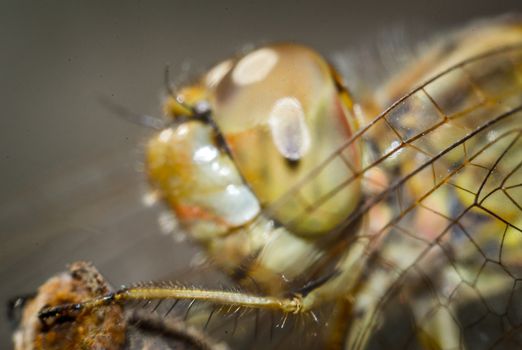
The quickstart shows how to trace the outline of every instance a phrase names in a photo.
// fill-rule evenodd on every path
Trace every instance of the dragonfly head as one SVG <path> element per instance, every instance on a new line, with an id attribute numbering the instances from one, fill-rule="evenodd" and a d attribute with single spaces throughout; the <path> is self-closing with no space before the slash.
<path id="1" fill-rule="evenodd" d="M 165 104 L 165 112 L 175 120 L 193 112 L 189 106 L 207 105 L 213 124 L 222 136 L 230 155 L 243 179 L 258 199 L 262 207 L 268 207 L 281 200 L 290 189 L 300 182 L 306 182 L 294 199 L 285 199 L 285 203 L 271 211 L 271 216 L 299 235 L 310 236 L 327 233 L 352 211 L 360 200 L 360 183 L 355 179 L 361 163 L 360 146 L 356 143 L 344 149 L 337 159 L 321 169 L 321 165 L 352 137 L 358 126 L 352 111 L 353 103 L 335 70 L 316 52 L 306 47 L 294 44 L 275 44 L 257 49 L 245 55 L 224 61 L 216 65 L 195 84 L 180 90 L 176 96 L 169 97 Z M 292 221 L 297 211 L 302 211 L 307 207 L 313 207 L 300 222 Z M 344 187 L 333 195 L 334 186 L 354 178 L 353 184 Z M 318 202 L 326 202 L 319 207 Z"/>
<path id="2" fill-rule="evenodd" d="M 361 152 L 359 143 L 346 144 L 359 127 L 352 111 L 352 101 L 336 72 L 323 58 L 309 48 L 293 44 L 276 44 L 257 49 L 245 55 L 224 61 L 215 66 L 195 84 L 184 88 L 166 99 L 164 106 L 166 114 L 172 118 L 172 125 L 154 136 L 148 146 L 148 170 L 151 180 L 174 209 L 180 221 L 191 235 L 207 242 L 216 237 L 222 237 L 250 225 L 262 216 L 281 226 L 297 240 L 313 241 L 326 236 L 354 211 L 361 199 L 359 172 L 361 165 Z"/>

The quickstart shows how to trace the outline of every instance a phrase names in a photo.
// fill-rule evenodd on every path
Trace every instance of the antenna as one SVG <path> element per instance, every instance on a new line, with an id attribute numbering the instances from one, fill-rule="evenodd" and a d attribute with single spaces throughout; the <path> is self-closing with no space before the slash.
<path id="1" fill-rule="evenodd" d="M 98 100 L 103 106 L 120 118 L 126 121 L 145 127 L 156 130 L 160 130 L 165 127 L 166 123 L 162 118 L 141 114 L 136 113 L 129 110 L 125 107 L 121 105 L 116 103 L 111 99 L 105 96 L 101 96 Z"/>

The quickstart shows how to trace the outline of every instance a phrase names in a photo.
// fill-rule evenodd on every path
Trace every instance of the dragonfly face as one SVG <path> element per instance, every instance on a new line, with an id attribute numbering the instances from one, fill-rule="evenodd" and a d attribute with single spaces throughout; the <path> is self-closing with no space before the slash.
<path id="1" fill-rule="evenodd" d="M 194 324 L 207 324 L 215 309 L 225 305 L 230 310 L 267 310 L 282 315 L 313 315 L 325 305 L 333 305 L 333 311 L 318 323 L 330 325 L 320 332 L 322 343 L 332 347 L 363 348 L 426 348 L 433 349 L 521 347 L 522 337 L 521 241 L 522 234 L 522 25 L 517 20 L 466 29 L 429 51 L 364 101 L 352 101 L 333 69 L 314 52 L 301 46 L 285 44 L 268 46 L 217 65 L 197 83 L 166 99 L 165 110 L 172 120 L 170 125 L 152 138 L 147 149 L 149 178 L 173 209 L 189 234 L 205 248 L 211 258 L 242 290 L 236 291 L 189 288 L 176 285 L 149 285 L 126 288 L 103 297 L 94 298 L 76 308 L 69 305 L 43 310 L 43 319 L 135 300 L 195 300 L 211 306 L 204 321 L 195 316 Z M 244 334 L 239 346 L 252 345 Z"/>
<path id="2" fill-rule="evenodd" d="M 329 65 L 316 53 L 307 48 L 289 44 L 279 44 L 259 49 L 235 60 L 228 60 L 216 66 L 196 85 L 187 88 L 166 100 L 166 108 L 175 123 L 151 139 L 148 149 L 148 167 L 151 180 L 171 205 L 188 233 L 206 246 L 208 254 L 227 271 L 236 271 L 240 268 L 264 290 L 274 290 L 278 284 L 296 279 L 324 260 L 334 245 L 339 244 L 345 235 L 331 237 L 331 233 L 355 208 L 360 200 L 360 180 L 356 178 L 319 206 L 317 202 L 360 169 L 361 156 L 359 142 L 347 147 L 341 159 L 326 166 L 290 201 L 277 202 L 291 186 L 300 181 L 351 137 L 357 124 L 351 108 L 351 101 Z M 308 214 L 296 222 L 295 215 L 304 212 Z M 200 105 L 209 106 L 202 113 L 197 110 Z M 181 100 L 188 108 L 178 104 Z"/>

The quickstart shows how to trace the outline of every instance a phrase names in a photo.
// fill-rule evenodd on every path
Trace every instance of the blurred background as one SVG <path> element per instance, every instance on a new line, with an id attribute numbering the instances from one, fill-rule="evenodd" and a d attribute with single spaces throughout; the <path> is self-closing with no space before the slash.
<path id="1" fill-rule="evenodd" d="M 356 49 L 383 39 L 391 28 L 400 28 L 415 37 L 456 27 L 477 18 L 493 17 L 504 13 L 522 11 L 521 0 L 412 1 L 207 1 L 75 1 L 4 1 L 0 3 L 0 264 L 0 348 L 10 348 L 10 328 L 5 317 L 5 302 L 8 298 L 33 291 L 52 274 L 64 270 L 66 264 L 80 259 L 92 261 L 113 285 L 173 277 L 187 267 L 197 253 L 197 249 L 162 232 L 158 222 L 163 216 L 161 206 L 144 207 L 143 198 L 148 188 L 142 169 L 142 147 L 150 134 L 149 130 L 121 120 L 98 101 L 103 95 L 137 113 L 159 115 L 164 67 L 169 64 L 175 81 L 193 78 L 210 65 L 246 47 L 264 42 L 290 40 L 308 44 L 328 56 Z"/>

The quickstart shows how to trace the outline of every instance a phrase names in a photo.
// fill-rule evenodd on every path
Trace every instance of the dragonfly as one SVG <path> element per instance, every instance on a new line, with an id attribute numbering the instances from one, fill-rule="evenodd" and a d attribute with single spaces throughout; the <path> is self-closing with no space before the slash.
<path id="1" fill-rule="evenodd" d="M 152 186 L 175 215 L 186 235 L 204 248 L 210 263 L 231 281 L 230 286 L 214 288 L 179 282 L 155 282 L 132 285 L 118 289 L 102 288 L 91 294 L 58 299 L 28 313 L 33 322 L 20 326 L 18 332 L 29 340 L 66 323 L 95 322 L 83 316 L 153 304 L 156 313 L 162 303 L 169 312 L 184 302 L 184 322 L 205 332 L 214 324 L 214 335 L 233 348 L 283 347 L 291 343 L 306 347 L 358 349 L 510 349 L 522 346 L 522 150 L 522 21 L 518 17 L 474 24 L 431 44 L 407 65 L 376 88 L 352 90 L 331 64 L 310 48 L 288 42 L 268 45 L 220 62 L 194 83 L 170 92 L 163 103 L 167 120 L 151 138 L 146 149 L 147 173 Z M 113 337 L 123 347 L 122 329 L 104 333 L 101 324 L 84 333 L 84 339 Z M 132 323 L 130 316 L 117 315 L 120 324 Z M 231 324 L 232 332 L 222 330 Z"/>

